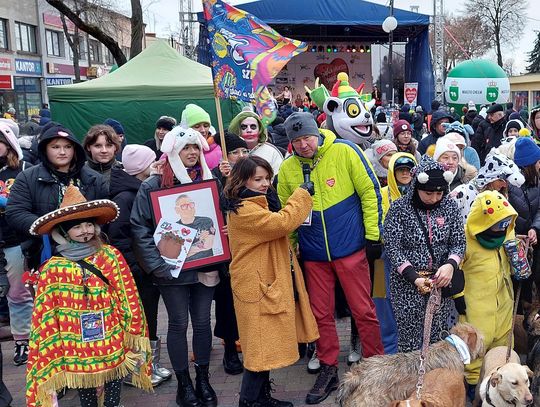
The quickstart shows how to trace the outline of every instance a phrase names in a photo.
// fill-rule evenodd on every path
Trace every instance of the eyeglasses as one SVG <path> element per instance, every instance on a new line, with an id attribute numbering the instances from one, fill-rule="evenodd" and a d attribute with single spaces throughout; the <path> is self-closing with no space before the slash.
<path id="1" fill-rule="evenodd" d="M 234 156 L 244 155 L 248 155 L 249 154 L 249 150 L 245 149 L 237 149 L 227 153 Z"/>
<path id="2" fill-rule="evenodd" d="M 192 202 L 184 204 L 176 205 L 176 207 L 180 208 L 182 210 L 194 209 L 195 207 L 195 203 L 193 202 Z"/>
<path id="3" fill-rule="evenodd" d="M 258 125 L 256 124 L 250 124 L 249 127 L 251 130 L 256 130 L 258 129 Z M 240 126 L 241 130 L 246 130 L 248 127 L 249 126 L 245 124 L 241 124 Z"/>

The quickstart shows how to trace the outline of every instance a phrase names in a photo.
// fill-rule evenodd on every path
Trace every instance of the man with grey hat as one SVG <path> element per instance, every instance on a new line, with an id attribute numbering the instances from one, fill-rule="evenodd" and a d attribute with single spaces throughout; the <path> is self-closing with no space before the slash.
<path id="1" fill-rule="evenodd" d="M 334 289 L 337 278 L 342 286 L 359 333 L 363 358 L 384 353 L 379 324 L 376 316 L 374 303 L 371 298 L 371 283 L 367 258 L 376 255 L 380 238 L 382 215 L 380 187 L 373 169 L 361 149 L 353 143 L 336 137 L 331 131 L 319 129 L 312 115 L 306 112 L 295 112 L 284 123 L 287 136 L 295 152 L 282 162 L 278 175 L 278 195 L 283 205 L 299 185 L 308 180 L 314 182 L 315 192 L 313 199 L 314 205 L 312 213 L 296 233 L 300 255 L 304 262 L 304 269 L 311 306 L 318 325 L 320 337 L 316 345 L 321 368 L 318 378 L 306 398 L 307 404 L 318 404 L 336 389 L 339 381 L 337 373 L 339 346 L 334 317 L 335 300 Z"/>

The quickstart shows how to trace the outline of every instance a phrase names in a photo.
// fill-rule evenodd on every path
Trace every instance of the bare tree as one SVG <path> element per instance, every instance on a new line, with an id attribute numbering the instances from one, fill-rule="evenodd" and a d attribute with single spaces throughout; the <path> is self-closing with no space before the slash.
<path id="1" fill-rule="evenodd" d="M 467 14 L 475 20 L 484 24 L 488 31 L 489 35 L 487 39 L 496 50 L 497 62 L 500 67 L 503 67 L 502 45 L 512 45 L 512 41 L 520 37 L 523 31 L 523 22 L 526 16 L 527 1 L 519 0 L 476 0 L 473 2 L 466 2 L 466 8 Z"/>
<path id="2" fill-rule="evenodd" d="M 73 63 L 75 79 L 75 83 L 81 82 L 80 67 L 80 63 L 79 65 L 80 57 L 80 43 L 79 30 L 77 26 L 75 26 L 73 36 L 70 35 L 68 27 L 65 16 L 62 13 L 60 16 L 62 23 L 64 34 L 67 40 L 69 46 L 72 52 L 73 58 Z"/>
<path id="3" fill-rule="evenodd" d="M 448 14 L 445 18 L 445 75 L 458 63 L 469 59 L 481 57 L 489 51 L 491 47 L 490 43 L 484 39 L 489 35 L 487 27 L 481 22 L 472 17 L 460 15 L 454 16 Z"/>
<path id="4" fill-rule="evenodd" d="M 126 56 L 118 42 L 118 38 L 127 33 L 121 32 L 121 26 L 114 21 L 112 9 L 112 2 L 96 0 L 45 0 L 49 4 L 70 20 L 79 29 L 92 36 L 105 46 L 110 52 L 118 66 L 120 66 L 127 62 Z M 130 54 L 132 57 L 141 52 L 144 33 L 144 25 L 140 0 L 130 0 L 132 9 L 131 28 L 131 45 Z"/>

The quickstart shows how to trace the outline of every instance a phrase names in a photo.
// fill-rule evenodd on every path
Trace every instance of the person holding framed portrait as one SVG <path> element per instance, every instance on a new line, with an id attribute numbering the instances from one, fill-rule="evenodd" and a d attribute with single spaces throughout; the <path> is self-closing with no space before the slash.
<path id="1" fill-rule="evenodd" d="M 216 218 L 219 207 L 215 209 L 212 198 L 219 196 L 216 181 L 207 181 L 213 178 L 204 158 L 203 149 L 208 148 L 207 142 L 201 134 L 194 129 L 177 126 L 165 135 L 161 148 L 166 158 L 160 174 L 153 175 L 142 183 L 135 200 L 131 215 L 135 252 L 139 256 L 138 261 L 144 271 L 152 275 L 154 282 L 158 285 L 166 307 L 169 320 L 167 338 L 167 346 L 172 365 L 179 383 L 176 400 L 180 406 L 217 406 L 217 396 L 209 381 L 209 366 L 212 337 L 210 314 L 215 287 L 219 282 L 219 265 L 213 264 L 222 258 L 229 258 L 225 254 L 226 237 L 220 235 L 219 221 L 213 226 L 213 220 L 195 214 L 198 209 L 191 195 L 209 197 L 206 211 Z M 189 372 L 187 334 L 188 322 L 191 317 L 193 332 L 193 348 L 195 359 L 196 384 L 194 389 Z M 187 247 L 189 238 L 190 246 L 179 271 L 174 259 Z M 161 240 L 156 244 L 154 236 L 160 226 L 164 226 Z M 214 247 L 218 247 L 223 254 L 213 256 Z M 172 216 L 171 221 L 163 221 L 168 216 Z M 182 233 L 176 236 L 173 232 L 178 230 Z M 209 246 L 215 238 L 217 244 Z M 222 242 L 219 247 L 216 240 Z"/>

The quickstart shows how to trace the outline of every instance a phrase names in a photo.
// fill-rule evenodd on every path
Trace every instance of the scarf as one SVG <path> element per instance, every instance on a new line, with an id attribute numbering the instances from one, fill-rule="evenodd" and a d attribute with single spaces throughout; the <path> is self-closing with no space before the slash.
<path id="1" fill-rule="evenodd" d="M 68 259 L 72 261 L 78 261 L 90 256 L 96 253 L 98 249 L 95 245 L 91 243 L 69 242 L 69 243 L 57 245 L 57 249 L 61 256 Z"/>
<path id="2" fill-rule="evenodd" d="M 191 178 L 192 182 L 198 182 L 203 180 L 202 171 L 202 169 L 200 165 L 196 165 L 193 167 L 189 168 L 185 167 L 189 177 Z"/>
<path id="3" fill-rule="evenodd" d="M 395 143 L 398 149 L 398 152 L 404 152 L 412 154 L 414 157 L 416 150 L 413 144 L 412 146 L 412 141 L 407 144 L 402 144 L 397 141 L 397 139 L 395 139 Z"/>
<path id="4" fill-rule="evenodd" d="M 439 201 L 433 204 L 427 204 L 423 202 L 419 196 L 418 191 L 416 188 L 413 193 L 412 200 L 412 206 L 415 208 L 423 210 L 432 210 L 438 207 L 441 203 L 444 198 L 443 194 L 443 198 Z"/>
<path id="5" fill-rule="evenodd" d="M 281 209 L 281 205 L 278 197 L 276 192 L 271 188 L 269 188 L 266 194 L 259 192 L 251 190 L 245 187 L 244 186 L 238 195 L 243 199 L 250 198 L 260 196 L 265 196 L 268 202 L 269 210 L 273 212 L 277 212 Z"/>
<path id="6" fill-rule="evenodd" d="M 488 229 L 476 235 L 477 240 L 481 246 L 489 250 L 500 248 L 503 244 L 506 239 L 506 230 L 500 231 L 493 231 L 490 229 Z"/>

